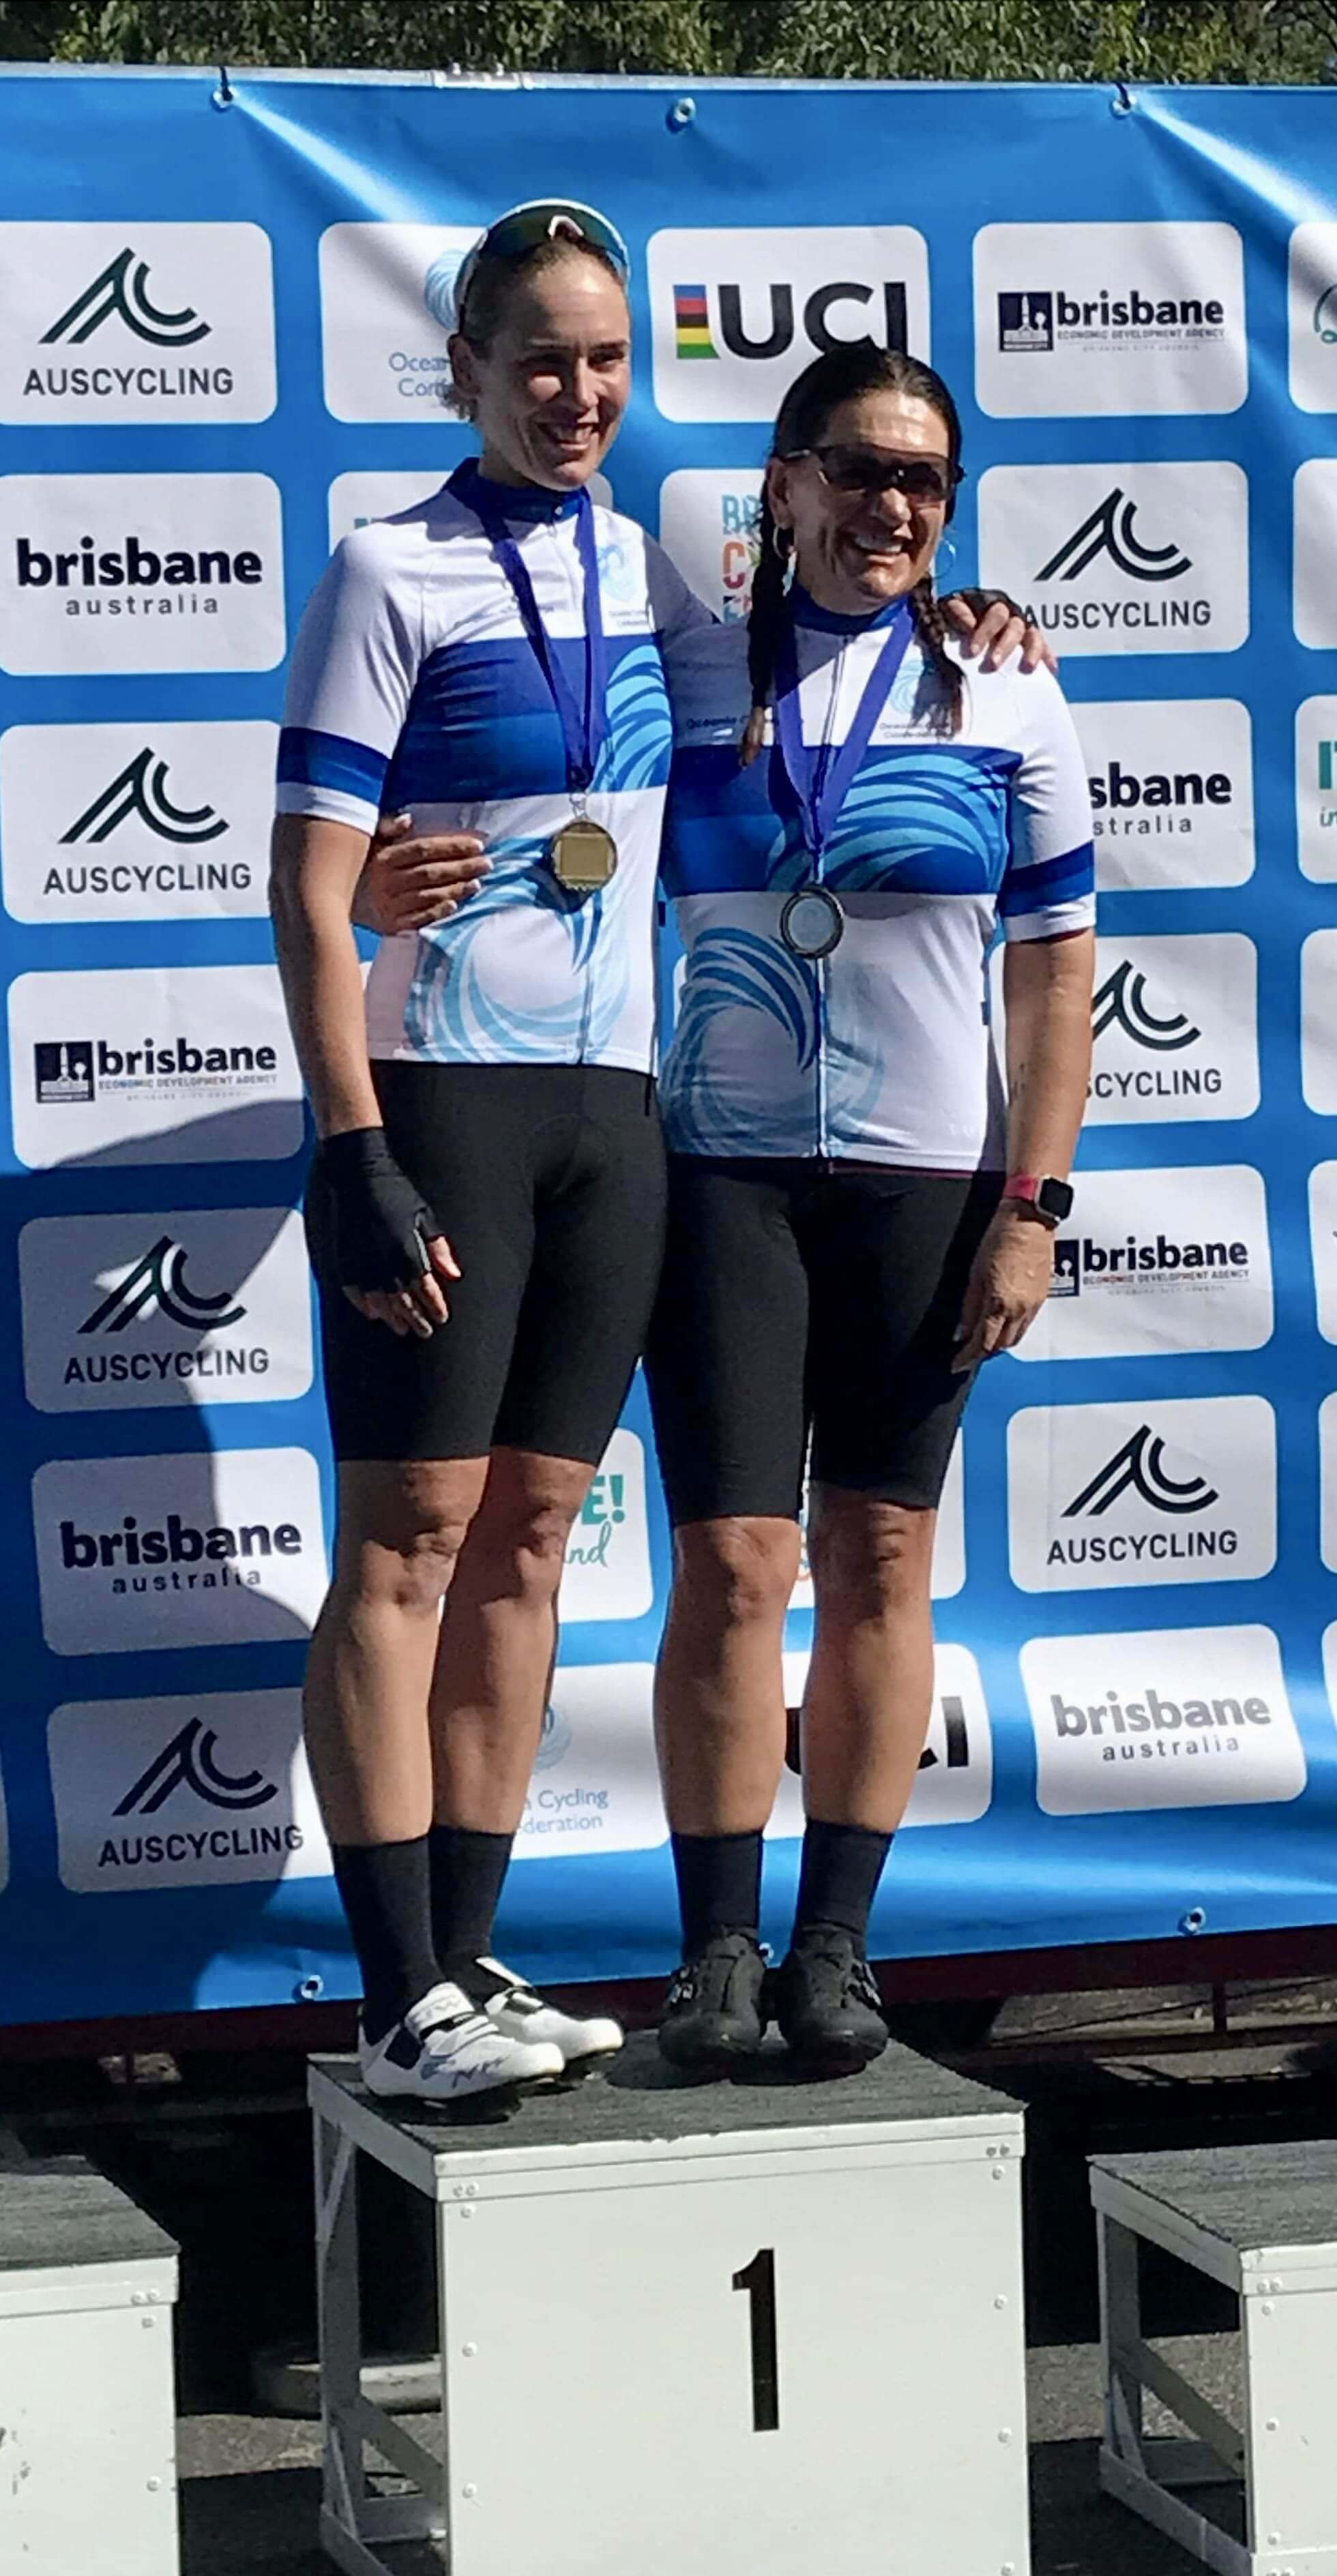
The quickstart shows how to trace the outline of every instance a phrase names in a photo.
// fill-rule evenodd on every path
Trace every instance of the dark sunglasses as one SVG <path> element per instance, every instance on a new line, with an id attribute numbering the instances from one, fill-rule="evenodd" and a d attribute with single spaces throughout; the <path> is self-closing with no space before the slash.
<path id="1" fill-rule="evenodd" d="M 565 238 L 589 243 L 611 261 L 625 284 L 630 274 L 630 255 L 622 237 L 615 227 L 595 210 L 577 202 L 543 200 L 514 207 L 495 222 L 469 252 L 460 269 L 455 283 L 455 308 L 457 316 L 463 316 L 466 298 L 482 257 L 518 260 L 548 241 Z"/>
<path id="2" fill-rule="evenodd" d="M 810 455 L 829 488 L 841 496 L 869 496 L 893 490 L 911 502 L 922 506 L 947 504 L 964 475 L 963 467 L 931 456 L 895 454 L 868 448 L 826 444 L 794 452 L 791 462 Z"/>

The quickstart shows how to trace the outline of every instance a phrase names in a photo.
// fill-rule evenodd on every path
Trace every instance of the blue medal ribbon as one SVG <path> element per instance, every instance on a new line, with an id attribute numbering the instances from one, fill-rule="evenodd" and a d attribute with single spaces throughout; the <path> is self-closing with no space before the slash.
<path id="1" fill-rule="evenodd" d="M 776 655 L 775 735 L 777 752 L 796 802 L 814 875 L 818 876 L 844 802 L 893 687 L 915 628 L 908 604 L 901 605 L 890 622 L 886 639 L 865 685 L 848 734 L 841 745 L 808 746 L 803 737 L 794 611 L 791 599 L 781 628 Z"/>
<path id="2" fill-rule="evenodd" d="M 512 590 L 526 634 L 547 682 L 562 730 L 566 756 L 568 791 L 582 798 L 591 787 L 608 729 L 607 699 L 608 661 L 602 614 L 593 508 L 587 490 L 576 495 L 575 539 L 584 577 L 584 708 L 579 705 L 546 630 L 526 563 L 506 521 L 504 505 L 494 497 L 501 488 L 486 482 L 471 459 L 450 476 L 447 487 L 479 518 L 500 569 Z"/>

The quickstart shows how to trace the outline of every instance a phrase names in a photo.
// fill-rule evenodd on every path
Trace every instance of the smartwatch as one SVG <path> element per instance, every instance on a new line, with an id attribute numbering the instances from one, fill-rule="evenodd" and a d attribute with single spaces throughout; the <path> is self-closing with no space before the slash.
<path id="1" fill-rule="evenodd" d="M 1003 1201 L 1014 1200 L 1024 1202 L 1052 1232 L 1069 1217 L 1074 1202 L 1074 1190 L 1070 1184 L 1053 1176 L 1028 1174 L 1008 1175 L 1002 1194 Z"/>

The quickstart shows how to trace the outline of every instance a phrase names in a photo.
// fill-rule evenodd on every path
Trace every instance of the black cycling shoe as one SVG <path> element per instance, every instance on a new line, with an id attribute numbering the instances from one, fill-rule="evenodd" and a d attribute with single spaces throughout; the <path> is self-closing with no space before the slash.
<path id="1" fill-rule="evenodd" d="M 667 1993 L 658 2035 L 660 2052 L 674 2067 L 695 2073 L 724 2074 L 759 2050 L 764 2034 L 761 2000 L 767 1965 L 755 1937 L 746 1931 L 721 1931 L 675 1972 Z"/>
<path id="2" fill-rule="evenodd" d="M 775 1983 L 776 2020 L 792 2054 L 806 2067 L 831 2073 L 855 2072 L 875 2059 L 887 2045 L 889 2035 L 876 1986 L 859 1942 L 844 1928 L 822 1925 L 804 1927 L 777 1973 Z"/>

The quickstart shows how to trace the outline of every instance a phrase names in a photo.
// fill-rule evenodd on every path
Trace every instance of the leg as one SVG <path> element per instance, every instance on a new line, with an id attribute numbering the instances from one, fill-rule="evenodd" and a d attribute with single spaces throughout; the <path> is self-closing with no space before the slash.
<path id="1" fill-rule="evenodd" d="M 784 1759 L 786 1720 L 781 1658 L 785 1616 L 799 1564 L 799 1528 L 788 1518 L 730 1516 L 691 1521 L 675 1531 L 673 1588 L 658 1662 L 655 1690 L 656 1738 L 667 1813 L 674 1832 L 692 1836 L 760 1834 L 771 1813 Z"/>
<path id="2" fill-rule="evenodd" d="M 898 1827 L 915 1778 L 931 1712 L 934 1668 L 930 1583 L 936 1512 L 820 1485 L 814 1487 L 808 1539 L 817 1610 L 802 1722 L 805 1804 L 808 1816 L 889 1836 Z"/>
<path id="3" fill-rule="evenodd" d="M 556 1602 L 571 1528 L 589 1487 L 592 1463 L 500 1447 L 493 1452 L 479 1507 L 461 1552 L 437 1647 L 430 1697 L 435 1821 L 483 1834 L 513 1836 L 520 1822 L 545 1708 L 555 1648 Z"/>

